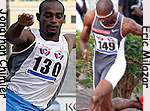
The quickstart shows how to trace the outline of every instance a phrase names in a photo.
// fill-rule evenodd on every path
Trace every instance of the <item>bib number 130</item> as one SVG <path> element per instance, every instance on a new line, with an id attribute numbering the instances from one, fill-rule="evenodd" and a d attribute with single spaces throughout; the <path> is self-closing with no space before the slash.
<path id="1" fill-rule="evenodd" d="M 39 67 L 40 69 L 39 71 L 43 74 L 48 74 L 50 70 L 50 65 L 51 67 L 52 61 L 51 60 L 46 58 L 43 62 L 44 65 L 42 65 L 40 68 L 40 63 L 42 62 L 42 57 L 33 58 L 36 60 L 35 66 L 34 64 L 33 70 L 36 71 L 37 71 Z M 52 67 L 52 76 L 57 77 L 61 69 L 61 64 L 58 62 L 54 64 L 54 67 Z"/>

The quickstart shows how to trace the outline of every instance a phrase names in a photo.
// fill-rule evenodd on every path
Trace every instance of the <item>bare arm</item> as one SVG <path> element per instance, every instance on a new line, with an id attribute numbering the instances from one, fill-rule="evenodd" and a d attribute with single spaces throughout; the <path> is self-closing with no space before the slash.
<path id="1" fill-rule="evenodd" d="M 123 6 L 121 5 L 119 5 L 119 9 L 118 9 L 121 14 L 123 14 Z"/>
<path id="2" fill-rule="evenodd" d="M 91 28 L 94 18 L 94 10 L 89 12 L 85 15 L 84 20 L 84 27 L 81 33 L 79 43 L 79 47 L 82 52 L 82 55 L 84 59 L 87 59 L 89 53 L 88 46 L 88 42 L 91 30 Z"/>
<path id="3" fill-rule="evenodd" d="M 124 36 L 128 35 L 126 34 L 132 33 L 136 35 L 138 35 L 142 37 L 142 26 L 138 24 L 133 20 L 129 18 L 125 17 L 123 21 L 122 30 L 123 37 Z"/>
<path id="4" fill-rule="evenodd" d="M 9 27 L 6 33 L 5 34 L 6 38 L 10 43 L 14 44 L 18 44 L 25 43 L 28 39 L 29 38 L 30 40 L 30 36 L 34 36 L 29 32 L 31 31 L 25 30 L 24 31 L 25 26 L 31 26 L 33 24 L 33 20 L 31 19 L 34 17 L 28 14 L 23 14 L 18 16 L 18 21 Z"/>
<path id="5" fill-rule="evenodd" d="M 82 11 L 83 9 L 83 14 L 86 14 L 87 10 L 87 8 L 85 0 L 83 0 L 83 6 Z"/>
<path id="6" fill-rule="evenodd" d="M 72 48 L 75 48 L 76 46 L 76 35 L 74 34 L 66 34 L 64 35 L 68 43 L 69 55 L 71 52 Z"/>
<path id="7" fill-rule="evenodd" d="M 143 11 L 139 9 L 141 8 L 137 7 L 134 7 L 133 10 L 132 14 L 135 15 L 139 16 L 143 16 Z"/>

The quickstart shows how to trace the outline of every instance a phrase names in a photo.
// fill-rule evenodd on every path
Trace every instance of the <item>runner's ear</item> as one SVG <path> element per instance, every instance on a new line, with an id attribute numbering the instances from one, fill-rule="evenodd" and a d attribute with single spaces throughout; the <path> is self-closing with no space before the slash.
<path id="1" fill-rule="evenodd" d="M 63 23 L 65 23 L 66 14 L 65 16 L 64 14 Z"/>
<path id="2" fill-rule="evenodd" d="M 40 14 L 38 13 L 36 13 L 37 20 L 40 21 Z"/>

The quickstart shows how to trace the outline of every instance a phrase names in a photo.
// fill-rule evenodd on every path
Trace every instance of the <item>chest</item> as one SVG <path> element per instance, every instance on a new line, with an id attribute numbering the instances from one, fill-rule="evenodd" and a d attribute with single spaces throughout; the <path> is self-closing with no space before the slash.
<path id="1" fill-rule="evenodd" d="M 42 79 L 49 80 L 47 81 L 55 82 L 58 78 L 62 76 L 61 73 L 64 69 L 66 65 L 68 57 L 68 53 L 65 49 L 63 45 L 59 44 L 49 44 L 45 43 L 37 42 L 34 49 L 31 54 L 28 58 L 27 62 L 25 63 L 29 62 L 29 66 L 26 73 L 31 74 Z"/>

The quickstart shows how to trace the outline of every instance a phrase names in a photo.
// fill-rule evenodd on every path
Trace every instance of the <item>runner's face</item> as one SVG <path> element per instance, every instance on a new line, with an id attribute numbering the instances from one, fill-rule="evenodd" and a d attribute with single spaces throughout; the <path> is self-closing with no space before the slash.
<path id="1" fill-rule="evenodd" d="M 64 15 L 63 8 L 61 4 L 57 2 L 45 2 L 42 7 L 41 12 L 39 19 L 40 23 L 40 30 L 49 35 L 54 35 L 58 33 L 59 34 L 62 24 L 64 21 Z"/>
<path id="2" fill-rule="evenodd" d="M 112 16 L 114 13 L 113 9 L 110 13 L 106 11 L 101 11 L 95 10 L 97 11 L 97 15 L 96 15 L 99 19 L 103 25 L 107 25 L 112 21 L 113 17 Z"/>

